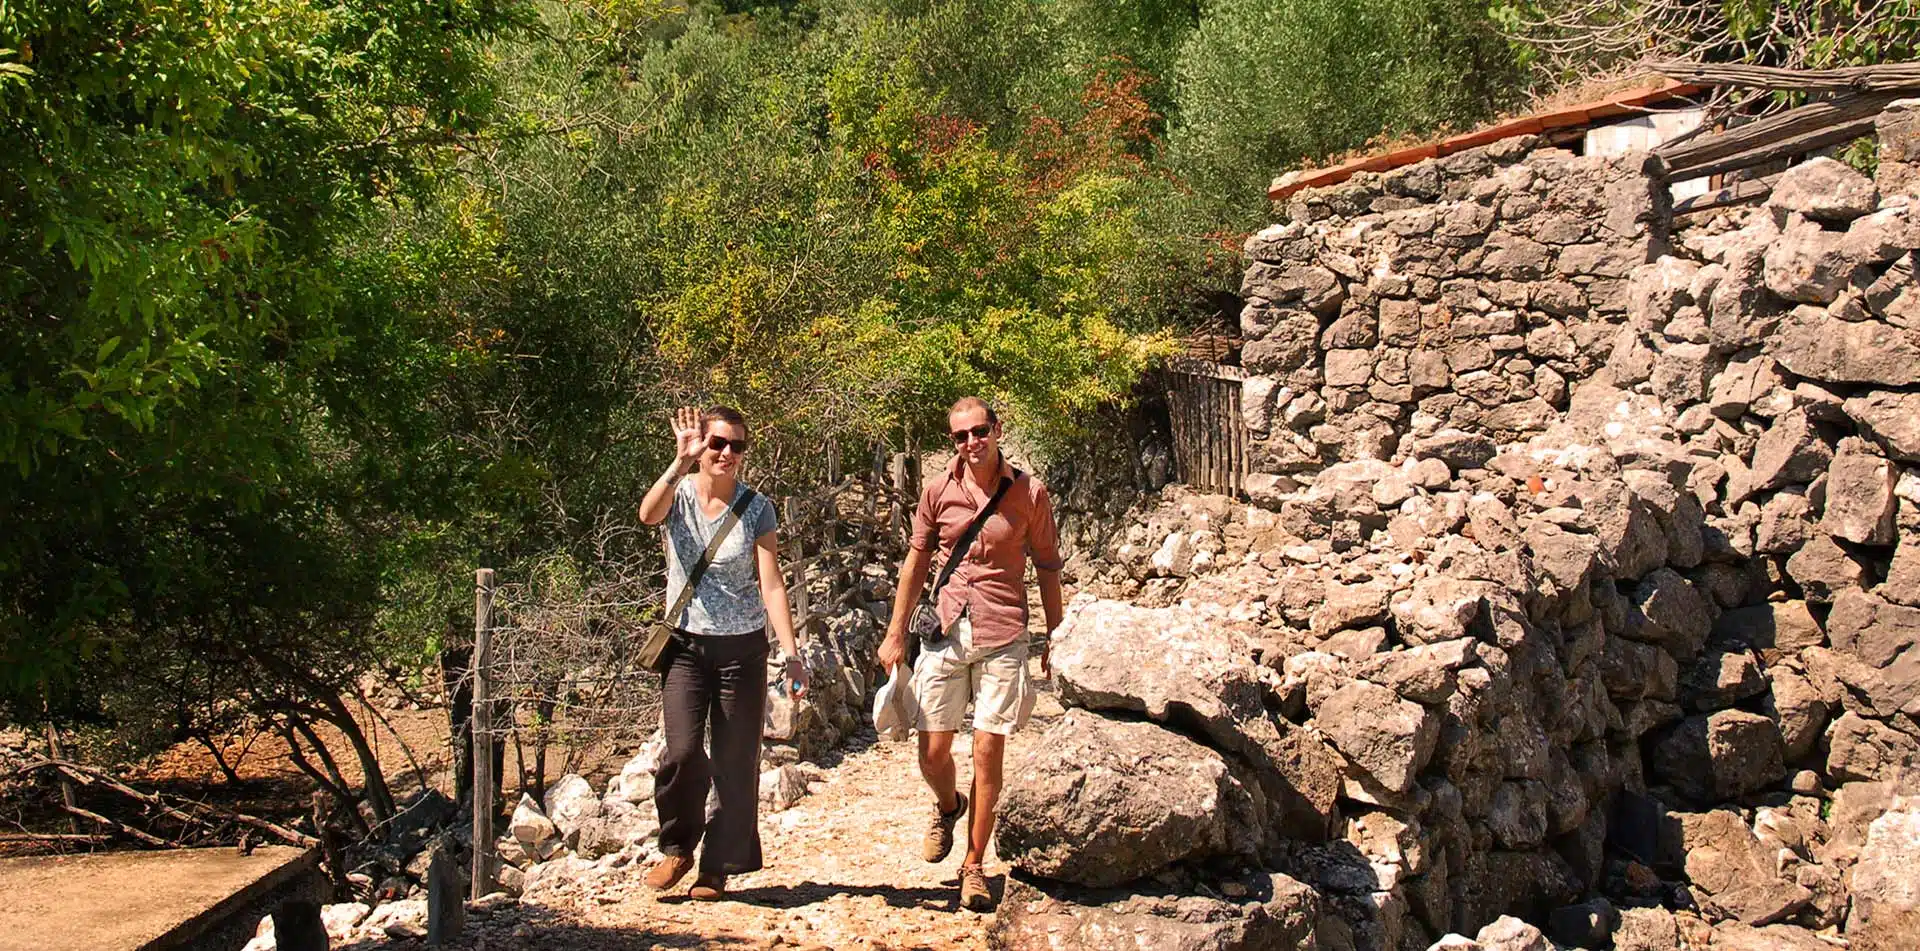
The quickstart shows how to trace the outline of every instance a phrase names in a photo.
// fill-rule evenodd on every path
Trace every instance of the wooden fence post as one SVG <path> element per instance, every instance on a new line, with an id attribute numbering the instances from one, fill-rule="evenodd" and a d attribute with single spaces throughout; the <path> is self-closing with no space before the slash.
<path id="1" fill-rule="evenodd" d="M 470 897 L 476 900 L 488 892 L 493 882 L 492 868 L 494 845 L 493 821 L 495 809 L 491 723 L 489 669 L 491 661 L 492 607 L 494 588 L 494 570 L 483 568 L 475 571 L 475 640 L 471 666 L 473 681 L 471 725 L 474 778 Z"/>
<path id="2" fill-rule="evenodd" d="M 794 545 L 794 577 L 789 590 L 790 607 L 797 639 L 804 639 L 807 635 L 805 628 L 809 610 L 808 597 L 808 554 L 803 540 L 796 533 Z M 786 522 L 791 526 L 801 514 L 801 500 L 790 496 L 783 505 Z"/>
<path id="3" fill-rule="evenodd" d="M 909 456 L 907 452 L 893 454 L 890 461 L 890 480 L 894 497 L 890 501 L 889 533 L 892 538 L 900 538 L 905 530 L 910 495 L 908 464 Z"/>

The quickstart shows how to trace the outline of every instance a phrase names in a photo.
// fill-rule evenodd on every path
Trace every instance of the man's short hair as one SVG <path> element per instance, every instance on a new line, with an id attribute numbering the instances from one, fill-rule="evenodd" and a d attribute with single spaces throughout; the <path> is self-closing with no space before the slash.
<path id="1" fill-rule="evenodd" d="M 997 424 L 999 421 L 996 412 L 992 406 L 983 399 L 973 396 L 959 398 L 949 409 L 949 417 L 960 412 L 975 409 L 985 410 L 987 422 Z"/>

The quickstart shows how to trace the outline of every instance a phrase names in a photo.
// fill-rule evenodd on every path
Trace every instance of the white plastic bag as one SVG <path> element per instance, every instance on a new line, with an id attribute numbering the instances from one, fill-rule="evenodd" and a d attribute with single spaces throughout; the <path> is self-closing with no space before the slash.
<path id="1" fill-rule="evenodd" d="M 876 731 L 885 739 L 902 740 L 908 737 L 917 719 L 918 709 L 911 687 L 913 672 L 911 665 L 904 660 L 891 671 L 891 677 L 877 690 L 872 715 Z"/>

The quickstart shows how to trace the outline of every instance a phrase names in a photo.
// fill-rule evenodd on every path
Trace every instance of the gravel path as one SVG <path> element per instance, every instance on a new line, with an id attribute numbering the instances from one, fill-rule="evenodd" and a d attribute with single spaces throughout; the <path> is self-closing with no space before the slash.
<path id="1" fill-rule="evenodd" d="M 761 817 L 766 869 L 730 879 L 728 901 L 695 904 L 682 898 L 691 876 L 672 895 L 656 896 L 641 883 L 642 866 L 631 866 L 562 890 L 533 889 L 524 902 L 477 915 L 456 947 L 476 949 L 590 949 L 594 951 L 665 948 L 934 949 L 981 949 L 991 916 L 957 908 L 957 874 L 964 842 L 943 863 L 927 864 L 918 855 L 933 803 L 917 773 L 913 742 L 868 742 L 845 753 L 816 791 L 787 811 Z M 1042 692 L 1033 723 L 1009 742 L 1010 766 L 1062 711 L 1050 692 Z M 955 744 L 963 783 L 969 775 L 970 738 L 963 734 Z M 1005 866 L 990 856 L 987 870 L 997 895 Z"/>

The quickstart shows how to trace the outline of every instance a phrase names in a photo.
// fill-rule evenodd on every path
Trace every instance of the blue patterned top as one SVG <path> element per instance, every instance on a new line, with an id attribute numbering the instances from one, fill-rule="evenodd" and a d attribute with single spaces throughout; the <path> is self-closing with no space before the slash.
<path id="1" fill-rule="evenodd" d="M 697 635 L 736 635 L 754 632 L 766 627 L 766 610 L 759 588 L 753 541 L 777 528 L 775 508 L 764 495 L 756 495 L 728 537 L 721 543 L 681 617 L 673 620 L 675 628 Z M 708 519 L 701 510 L 693 478 L 684 479 L 676 488 L 673 505 L 663 525 L 668 553 L 667 607 L 671 607 L 685 585 L 687 569 L 697 563 L 726 514 Z M 735 504 L 747 487 L 738 481 L 729 505 Z"/>

